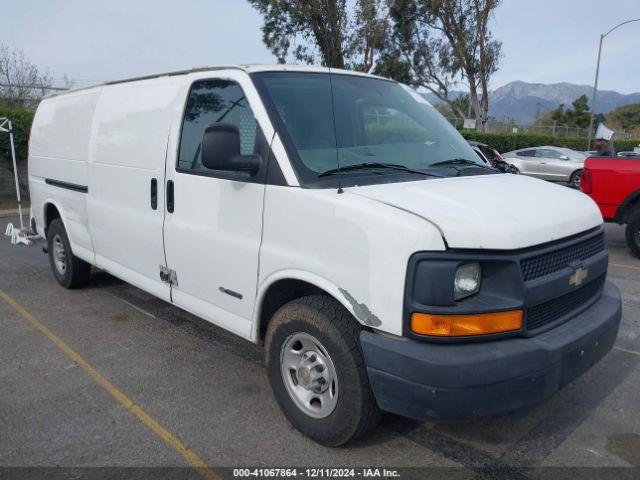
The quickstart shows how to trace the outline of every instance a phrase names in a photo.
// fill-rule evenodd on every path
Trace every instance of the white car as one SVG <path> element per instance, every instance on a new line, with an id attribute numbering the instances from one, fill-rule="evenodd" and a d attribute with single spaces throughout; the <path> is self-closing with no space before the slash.
<path id="1" fill-rule="evenodd" d="M 605 280 L 608 265 L 601 216 L 593 201 L 579 192 L 517 175 L 503 175 L 486 166 L 455 129 L 422 96 L 391 80 L 333 69 L 278 66 L 243 66 L 199 69 L 121 81 L 51 96 L 40 103 L 33 122 L 29 155 L 29 183 L 36 230 L 46 238 L 53 276 L 64 288 L 77 288 L 88 282 L 92 265 L 255 343 L 264 344 L 267 374 L 278 402 L 293 426 L 325 445 L 342 445 L 373 428 L 382 409 L 415 418 L 468 418 L 503 413 L 538 404 L 603 357 L 612 348 L 620 322 L 621 302 L 617 288 Z"/>
<path id="2" fill-rule="evenodd" d="M 550 181 L 563 182 L 567 182 L 575 188 L 580 189 L 582 171 L 587 155 L 583 152 L 576 151 L 566 148 L 550 146 L 540 146 L 520 149 L 505 153 L 502 155 L 505 161 L 518 169 L 519 173 Z"/>

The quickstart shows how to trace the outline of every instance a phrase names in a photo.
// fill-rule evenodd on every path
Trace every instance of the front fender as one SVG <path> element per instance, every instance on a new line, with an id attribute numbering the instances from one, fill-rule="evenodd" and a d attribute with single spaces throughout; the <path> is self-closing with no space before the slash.
<path id="1" fill-rule="evenodd" d="M 354 317 L 357 321 L 363 325 L 374 327 L 379 326 L 381 322 L 368 308 L 365 304 L 360 303 L 346 290 L 340 287 L 331 280 L 310 272 L 304 270 L 294 269 L 285 269 L 274 272 L 265 278 L 258 287 L 257 295 L 253 314 L 251 340 L 256 341 L 259 337 L 261 312 L 263 308 L 266 295 L 270 287 L 280 280 L 297 280 L 305 282 L 314 286 L 322 290 L 334 298 L 344 306 Z"/>
<path id="2" fill-rule="evenodd" d="M 339 193 L 333 190 L 267 187 L 260 259 L 257 305 L 254 315 L 254 331 L 258 331 L 256 320 L 262 306 L 264 292 L 275 281 L 288 278 L 304 281 L 321 289 L 334 297 L 362 324 L 393 334 L 402 335 L 402 316 L 407 263 L 411 255 L 418 251 L 445 250 L 444 241 L 439 230 L 432 223 L 413 213 L 352 192 Z"/>

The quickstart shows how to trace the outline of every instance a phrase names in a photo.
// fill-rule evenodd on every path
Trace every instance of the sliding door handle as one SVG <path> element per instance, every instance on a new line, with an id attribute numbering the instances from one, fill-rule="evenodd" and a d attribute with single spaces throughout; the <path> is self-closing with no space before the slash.
<path id="1" fill-rule="evenodd" d="M 157 210 L 157 203 L 158 199 L 157 190 L 157 181 L 156 177 L 151 179 L 150 199 L 151 203 L 151 207 L 153 210 Z"/>
<path id="2" fill-rule="evenodd" d="M 170 181 L 167 181 L 166 190 L 166 196 L 167 200 L 166 201 L 167 210 L 170 214 L 174 212 L 174 183 L 172 180 L 168 180 Z"/>

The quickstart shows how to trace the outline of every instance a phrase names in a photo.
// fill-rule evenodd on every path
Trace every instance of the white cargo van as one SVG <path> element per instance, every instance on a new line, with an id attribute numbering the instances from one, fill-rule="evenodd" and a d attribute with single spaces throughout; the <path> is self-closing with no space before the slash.
<path id="1" fill-rule="evenodd" d="M 200 69 L 121 81 L 53 96 L 42 101 L 36 113 L 30 140 L 29 177 L 33 214 L 38 233 L 46 237 L 53 275 L 64 288 L 78 287 L 87 282 L 92 265 L 264 347 L 267 372 L 278 403 L 292 424 L 311 438 L 328 445 L 342 445 L 373 427 L 381 409 L 414 418 L 468 418 L 517 410 L 543 401 L 603 357 L 615 342 L 622 306 L 617 289 L 606 280 L 608 256 L 604 245 L 602 219 L 595 204 L 580 192 L 523 176 L 501 174 L 486 166 L 453 127 L 422 96 L 395 82 L 368 75 L 318 68 L 248 66 Z"/>

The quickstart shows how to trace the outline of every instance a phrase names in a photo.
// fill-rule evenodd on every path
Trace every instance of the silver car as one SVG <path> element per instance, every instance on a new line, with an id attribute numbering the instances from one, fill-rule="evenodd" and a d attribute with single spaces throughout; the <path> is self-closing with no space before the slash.
<path id="1" fill-rule="evenodd" d="M 580 152 L 565 148 L 549 146 L 542 146 L 538 147 L 525 148 L 509 152 L 502 154 L 505 161 L 518 169 L 521 174 L 527 175 L 550 181 L 567 182 L 575 188 L 579 188 L 581 183 L 581 175 L 584 163 L 587 156 L 584 152 Z"/>

